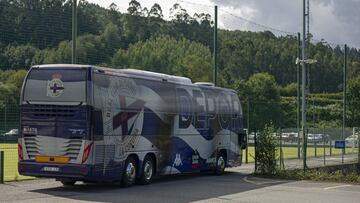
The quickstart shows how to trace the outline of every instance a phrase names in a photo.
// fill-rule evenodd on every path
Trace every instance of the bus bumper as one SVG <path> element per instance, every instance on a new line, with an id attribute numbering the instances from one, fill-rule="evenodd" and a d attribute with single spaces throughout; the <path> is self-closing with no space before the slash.
<path id="1" fill-rule="evenodd" d="M 75 178 L 79 180 L 85 179 L 89 176 L 90 176 L 92 170 L 92 166 L 89 165 L 71 164 L 45 163 L 39 163 L 32 161 L 20 161 L 18 164 L 18 170 L 21 175 L 30 176 L 40 177 L 57 178 Z"/>

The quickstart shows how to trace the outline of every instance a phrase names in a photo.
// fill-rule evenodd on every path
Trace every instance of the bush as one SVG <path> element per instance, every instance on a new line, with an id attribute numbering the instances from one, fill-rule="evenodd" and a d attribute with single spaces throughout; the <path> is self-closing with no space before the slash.
<path id="1" fill-rule="evenodd" d="M 273 135 L 275 132 L 275 130 L 271 123 L 270 125 L 265 125 L 265 127 L 263 131 L 261 131 L 259 136 L 257 136 L 257 142 L 255 155 L 256 157 L 256 163 L 257 165 L 255 173 L 262 174 L 275 174 L 276 172 L 277 167 L 276 160 L 277 144 L 276 139 Z"/>
<path id="2" fill-rule="evenodd" d="M 280 178 L 296 180 L 304 180 L 323 181 L 339 182 L 356 183 L 360 183 L 360 175 L 359 175 L 355 172 L 347 173 L 345 174 L 341 171 L 328 172 L 316 169 L 310 169 L 305 172 L 305 173 L 301 170 L 293 170 L 289 171 L 279 170 L 273 175 L 277 178 Z"/>

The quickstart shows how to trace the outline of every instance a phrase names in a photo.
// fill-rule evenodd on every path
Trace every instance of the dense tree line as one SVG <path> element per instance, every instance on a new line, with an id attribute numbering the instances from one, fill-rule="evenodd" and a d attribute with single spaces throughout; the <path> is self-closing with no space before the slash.
<path id="1" fill-rule="evenodd" d="M 159 4 L 155 4 L 150 8 L 143 7 L 137 0 L 131 0 L 126 14 L 119 12 L 117 5 L 113 3 L 106 8 L 80 0 L 78 8 L 78 34 L 77 43 L 78 63 L 106 66 L 116 68 L 135 68 L 189 77 L 194 81 L 212 81 L 213 25 L 210 14 L 196 12 L 192 17 L 178 4 L 174 4 L 170 11 L 169 20 L 164 20 L 163 10 Z M 260 32 L 219 30 L 219 82 L 221 86 L 237 89 L 243 101 L 251 101 L 264 108 L 254 108 L 252 120 L 262 125 L 269 120 L 280 126 L 296 126 L 296 76 L 297 39 L 293 36 L 276 36 L 269 31 Z M 2 101 L 16 101 L 24 71 L 32 65 L 54 63 L 71 63 L 71 29 L 72 1 L 66 0 L 1 0 L 0 5 L 0 71 L 0 92 Z M 317 94 L 308 98 L 314 108 L 310 107 L 309 112 L 313 117 L 314 125 L 320 125 L 322 121 L 331 126 L 339 126 L 341 122 L 341 100 L 336 92 L 342 91 L 343 50 L 340 46 L 333 47 L 324 41 L 309 45 L 309 56 L 319 61 L 309 68 L 309 90 Z M 360 50 L 350 47 L 348 59 L 348 78 L 355 81 L 360 72 Z M 353 105 L 350 113 L 352 125 L 355 125 L 353 119 L 360 115 L 356 110 L 356 93 L 353 86 L 349 86 L 351 95 L 349 104 Z M 322 95 L 323 92 L 334 93 Z"/>

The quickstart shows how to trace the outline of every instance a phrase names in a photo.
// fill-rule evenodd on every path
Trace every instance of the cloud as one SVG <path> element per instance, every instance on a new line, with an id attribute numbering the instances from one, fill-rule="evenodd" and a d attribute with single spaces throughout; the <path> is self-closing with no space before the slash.
<path id="1" fill-rule="evenodd" d="M 282 30 L 293 32 L 302 32 L 302 0 L 214 0 L 211 1 L 219 6 L 219 20 L 223 26 L 229 29 L 244 29 L 257 31 L 264 30 L 264 28 L 241 20 L 226 13 L 229 12 L 258 23 Z M 360 0 L 310 0 L 310 31 L 316 39 L 324 39 L 329 42 L 340 44 L 349 43 L 347 44 L 360 48 Z M 280 32 L 272 31 L 276 34 L 281 34 Z"/>

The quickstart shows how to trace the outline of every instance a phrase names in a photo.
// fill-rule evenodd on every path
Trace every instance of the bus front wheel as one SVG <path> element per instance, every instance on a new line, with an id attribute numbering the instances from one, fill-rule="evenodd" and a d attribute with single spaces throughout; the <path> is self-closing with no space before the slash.
<path id="1" fill-rule="evenodd" d="M 129 187 L 133 185 L 135 183 L 137 171 L 137 167 L 135 159 L 131 156 L 129 157 L 128 157 L 125 163 L 125 167 L 122 180 L 122 185 L 125 187 Z"/>
<path id="2" fill-rule="evenodd" d="M 139 184 L 144 184 L 142 185 L 150 184 L 152 181 L 154 174 L 154 161 L 152 157 L 148 155 L 147 155 L 144 160 L 142 167 L 141 176 L 138 181 Z"/>

